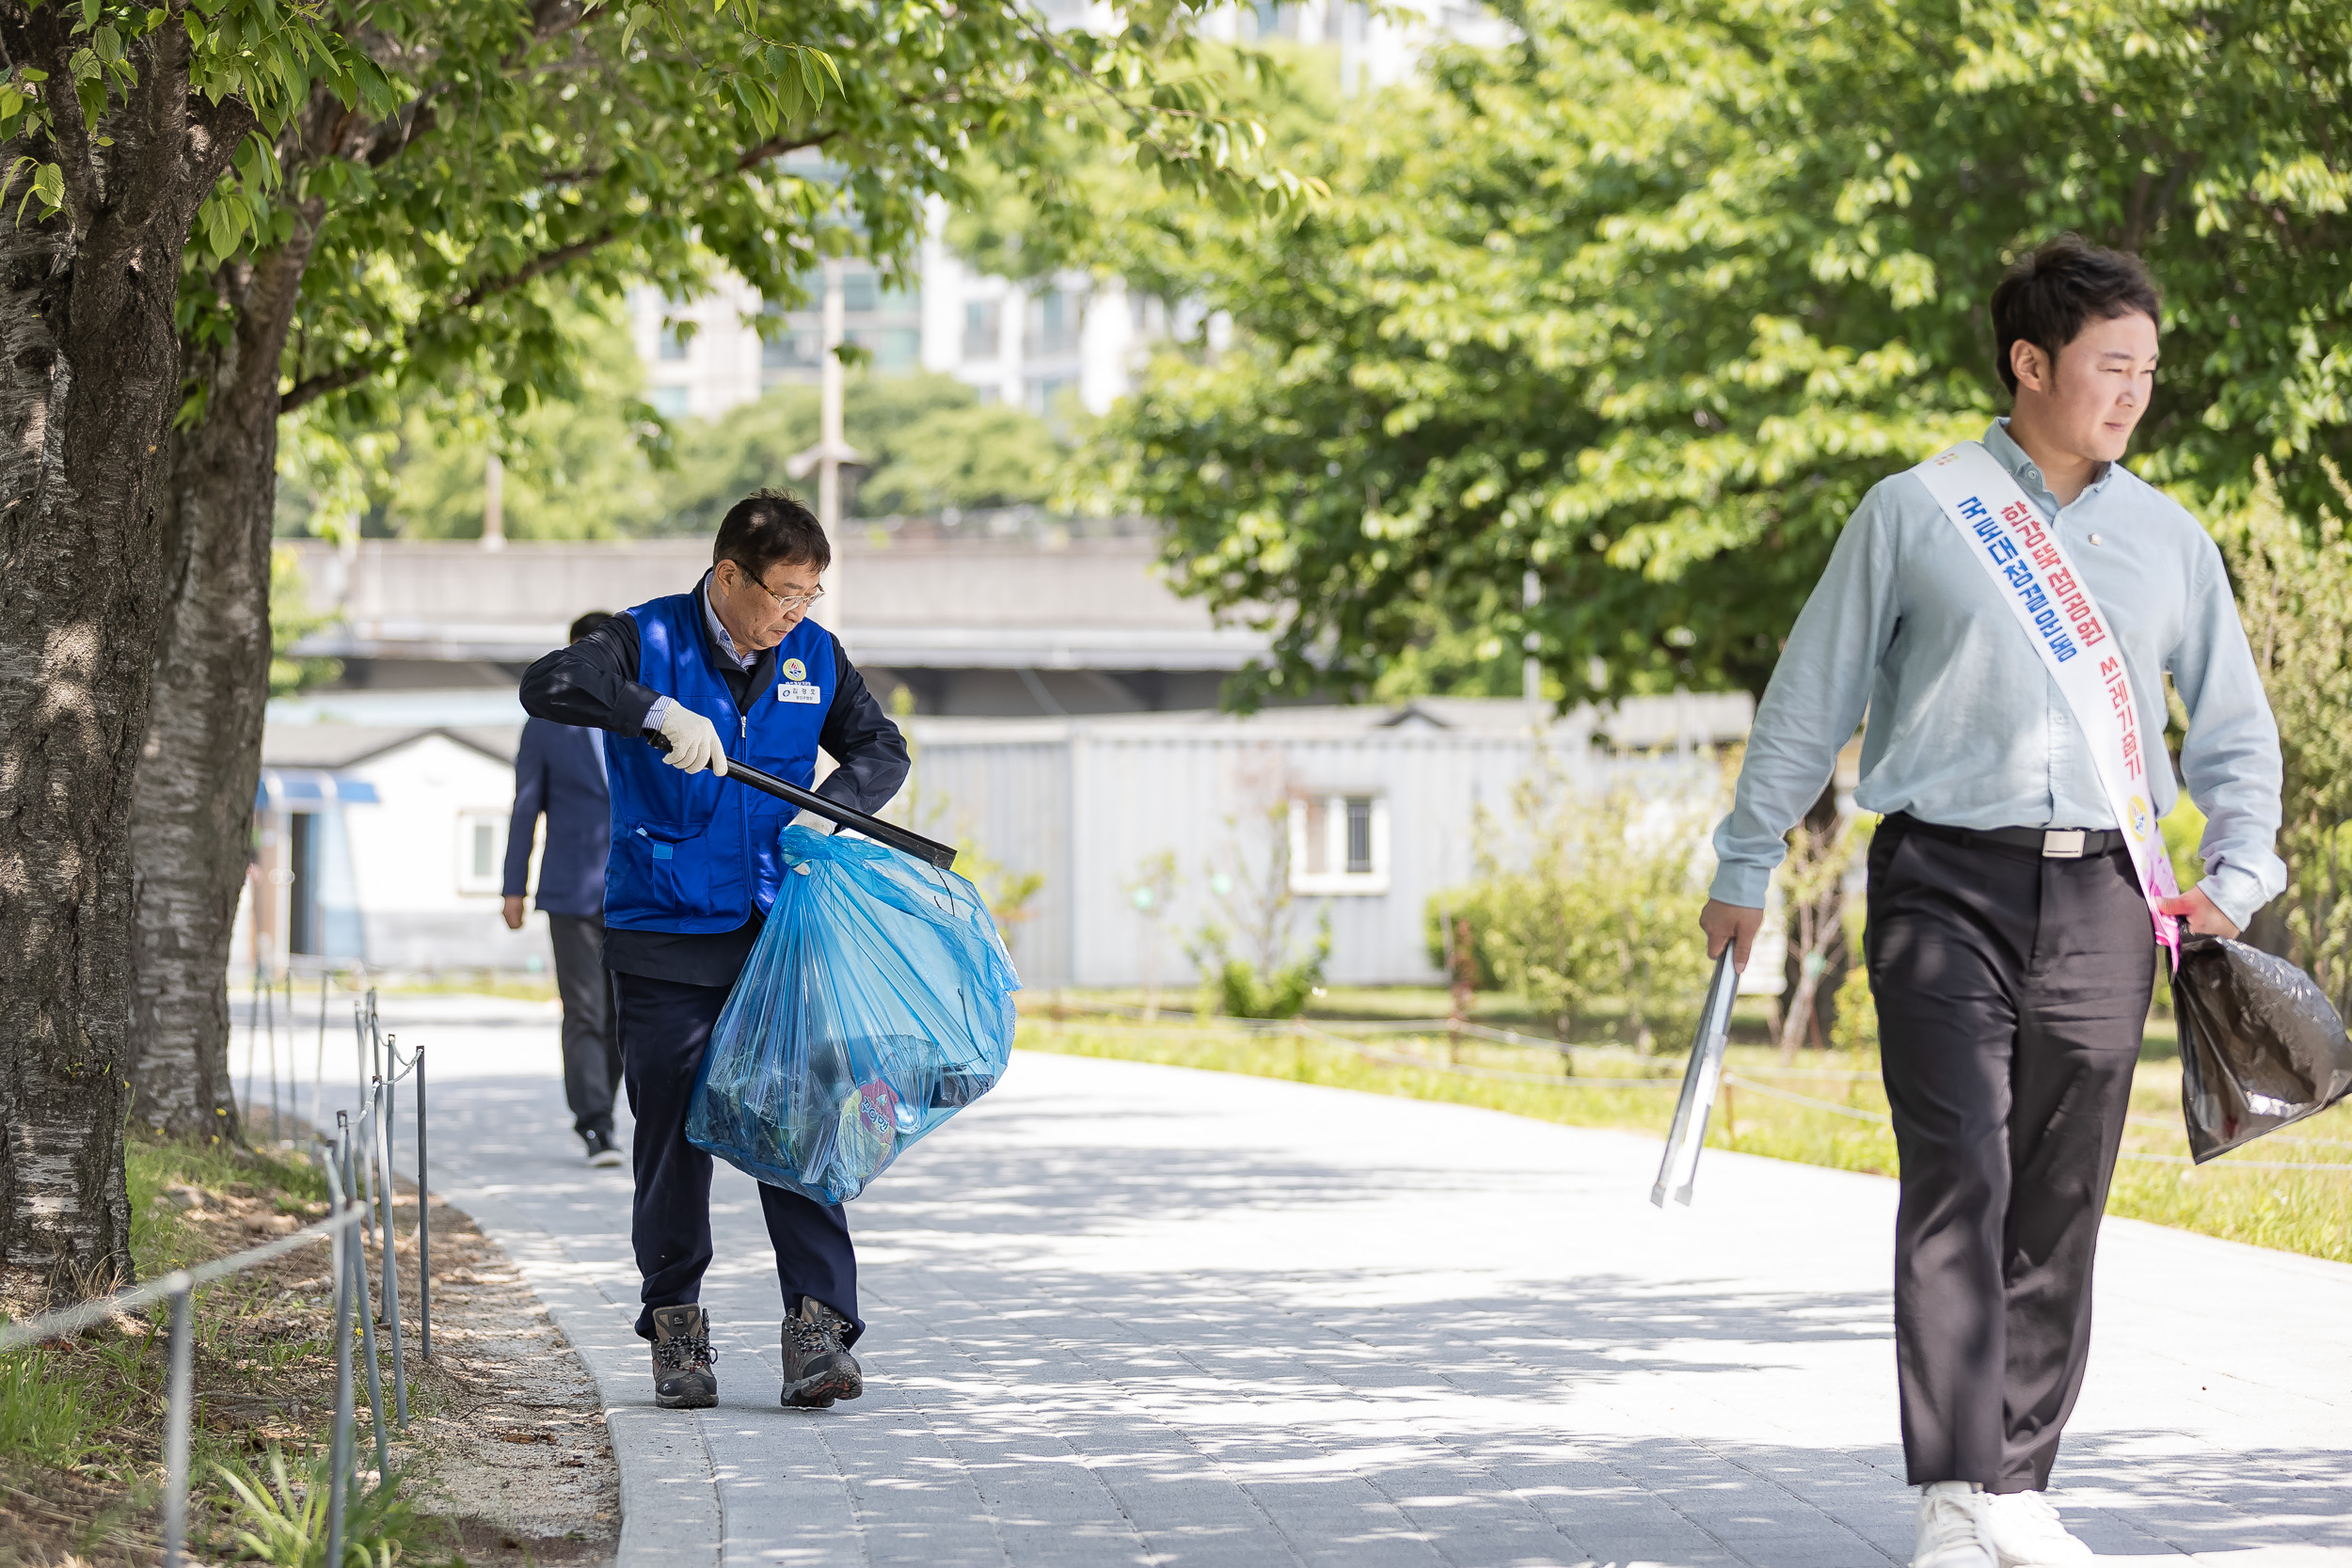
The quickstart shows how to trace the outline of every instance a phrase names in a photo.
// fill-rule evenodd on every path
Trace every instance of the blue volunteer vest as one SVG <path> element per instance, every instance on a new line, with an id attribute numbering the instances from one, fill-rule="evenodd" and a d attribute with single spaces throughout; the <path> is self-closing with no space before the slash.
<path id="1" fill-rule="evenodd" d="M 656 748 L 617 738 L 607 748 L 612 814 L 612 845 L 606 878 L 605 923 L 615 928 L 697 934 L 731 932 L 773 903 L 782 868 L 776 843 L 795 808 L 707 771 L 690 775 L 671 767 Z M 755 691 L 748 708 L 740 707 L 707 646 L 697 589 L 630 609 L 640 633 L 638 681 L 711 721 L 727 753 L 807 788 L 813 782 L 819 733 L 836 686 L 833 641 L 825 629 L 805 618 L 782 641 L 767 685 Z"/>

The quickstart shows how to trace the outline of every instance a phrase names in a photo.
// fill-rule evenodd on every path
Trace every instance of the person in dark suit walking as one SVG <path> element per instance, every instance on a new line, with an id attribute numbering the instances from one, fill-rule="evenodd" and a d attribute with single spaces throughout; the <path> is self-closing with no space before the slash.
<path id="1" fill-rule="evenodd" d="M 526 721 L 516 763 L 516 788 L 504 869 L 503 918 L 510 929 L 523 927 L 528 867 L 540 816 L 547 817 L 546 844 L 540 861 L 537 907 L 548 916 L 563 1015 L 562 1040 L 566 1100 L 592 1166 L 618 1166 L 625 1158 L 613 1140 L 613 1102 L 622 1071 L 608 974 L 603 961 L 605 885 L 610 839 L 610 804 L 603 733 L 534 717 Z M 575 644 L 613 617 L 594 610 L 578 618 L 568 630 Z"/>

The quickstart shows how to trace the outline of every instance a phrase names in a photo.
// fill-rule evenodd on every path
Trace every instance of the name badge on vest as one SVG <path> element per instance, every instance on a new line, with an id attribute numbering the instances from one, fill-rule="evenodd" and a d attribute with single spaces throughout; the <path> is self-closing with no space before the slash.
<path id="1" fill-rule="evenodd" d="M 817 704 L 822 701 L 821 688 L 806 680 L 808 671 L 803 660 L 797 657 L 787 657 L 783 662 L 779 672 L 785 679 L 777 687 L 777 700 L 782 703 Z"/>

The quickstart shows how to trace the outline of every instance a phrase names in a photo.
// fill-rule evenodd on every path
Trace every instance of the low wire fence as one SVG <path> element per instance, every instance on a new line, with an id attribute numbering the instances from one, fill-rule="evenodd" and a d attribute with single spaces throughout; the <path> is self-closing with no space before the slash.
<path id="1" fill-rule="evenodd" d="M 328 1454 L 327 1568 L 342 1568 L 346 1511 L 359 1494 L 354 1355 L 355 1323 L 370 1411 L 379 1488 L 392 1478 L 377 1329 L 386 1328 L 391 1367 L 392 1425 L 406 1431 L 408 1408 L 405 1336 L 394 1233 L 396 1089 L 413 1080 L 415 1096 L 415 1190 L 419 1272 L 419 1355 L 431 1358 L 431 1285 L 426 1085 L 422 1046 L 404 1054 L 395 1036 L 383 1033 L 373 989 L 355 1006 L 354 1023 L 364 1104 L 356 1121 L 349 1111 L 337 1111 L 332 1137 L 313 1127 L 309 1154 L 328 1184 L 329 1217 L 259 1246 L 169 1273 L 140 1286 L 0 1325 L 0 1354 L 62 1339 L 122 1316 L 168 1303 L 168 1338 L 162 1514 L 164 1568 L 181 1568 L 185 1560 L 194 1395 L 195 1291 L 323 1241 L 331 1247 L 336 1391 Z M 365 1252 L 369 1239 L 380 1243 L 380 1291 L 372 1284 Z M 246 1126 L 255 1107 L 247 1076 Z"/>
<path id="2" fill-rule="evenodd" d="M 1460 1077 L 1547 1086 L 1679 1092 L 1683 1079 L 1676 1058 L 1643 1057 L 1621 1047 L 1565 1044 L 1540 1035 L 1447 1019 L 1309 1022 L 1302 1020 L 1203 1019 L 1172 1010 L 1149 1022 L 1142 1008 L 1104 1001 L 1057 1001 L 1055 1011 L 1096 1016 L 1075 1019 L 1023 1014 L 1023 1025 L 1079 1027 L 1097 1034 L 1157 1035 L 1186 1029 L 1306 1039 L 1344 1050 L 1368 1062 Z M 1450 1061 L 1375 1044 L 1367 1036 L 1470 1038 L 1520 1048 L 1555 1050 L 1579 1056 L 1621 1059 L 1675 1070 L 1609 1075 L 1532 1072 Z M 1749 1067 L 1723 1072 L 1720 1082 L 1724 1096 L 1742 1089 L 1786 1103 L 1885 1128 L 1893 1125 L 1887 1113 L 1818 1098 L 1774 1084 L 1771 1079 L 1879 1081 L 1879 1073 L 1803 1067 Z M 2352 1172 L 2352 1162 L 2279 1161 L 2225 1156 L 2207 1161 L 2201 1168 L 2274 1172 Z M 2117 1158 L 2132 1164 L 2195 1166 L 2189 1156 L 2125 1149 Z M 2269 1141 L 2287 1147 L 2351 1148 L 2345 1142 L 2273 1133 Z M 2170 1128 L 2177 1124 L 2129 1115 L 2130 1125 Z"/>

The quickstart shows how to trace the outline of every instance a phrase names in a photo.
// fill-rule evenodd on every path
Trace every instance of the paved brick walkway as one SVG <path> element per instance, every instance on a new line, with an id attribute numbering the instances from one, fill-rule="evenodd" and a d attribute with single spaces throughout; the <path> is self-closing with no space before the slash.
<path id="1" fill-rule="evenodd" d="M 705 1293 L 718 1323 L 722 1407 L 700 1415 L 654 1411 L 627 1244 L 628 1175 L 584 1169 L 561 1104 L 552 1009 L 454 999 L 398 1003 L 386 1012 L 432 1053 L 437 1183 L 510 1248 L 600 1380 L 625 1473 L 623 1563 L 1346 1565 L 1727 1564 L 1840 1568 L 1907 1560 L 1912 1497 L 1899 1483 L 1887 1297 L 1891 1182 L 1710 1152 L 1695 1211 L 1661 1215 L 1645 1203 L 1657 1144 L 1470 1110 L 1163 1068 L 1022 1053 L 1002 1088 L 909 1157 L 852 1211 L 866 1275 L 867 1397 L 821 1415 L 778 1409 L 777 1291 L 749 1181 L 723 1171 L 715 1201 L 722 1259 Z M 2352 1562 L 2352 1269 L 2116 1222 L 2102 1249 L 2100 1347 L 2058 1478 L 2068 1517 L 2105 1558 L 2267 1568 Z"/>

